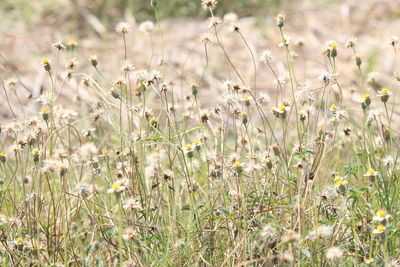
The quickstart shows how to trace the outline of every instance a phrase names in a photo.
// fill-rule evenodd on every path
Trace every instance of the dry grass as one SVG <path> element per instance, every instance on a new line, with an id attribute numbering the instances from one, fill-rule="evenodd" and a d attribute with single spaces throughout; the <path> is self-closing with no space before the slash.
<path id="1" fill-rule="evenodd" d="M 72 5 L 63 12 L 52 10 L 41 20 L 27 15 L 29 19 L 13 21 L 20 10 L 0 13 L 5 17 L 0 32 L 2 91 L 0 169 L 1 239 L 0 254 L 4 266 L 119 266 L 165 265 L 356 266 L 397 266 L 399 241 L 399 132 L 396 126 L 399 120 L 397 88 L 400 78 L 397 40 L 393 39 L 400 22 L 397 18 L 400 4 L 396 1 L 349 1 L 304 1 L 285 8 L 285 17 L 242 17 L 234 22 L 235 28 L 227 21 L 214 26 L 199 19 L 164 19 L 159 24 L 155 18 L 151 33 L 142 32 L 143 26 L 127 13 L 114 32 L 93 14 L 90 7 Z M 216 22 L 215 14 L 222 14 L 216 9 L 207 8 L 203 13 Z M 211 42 L 199 41 L 199 35 L 205 33 Z M 69 39 L 76 39 L 77 45 L 68 44 Z M 290 36 L 290 42 L 284 42 L 283 36 Z"/>

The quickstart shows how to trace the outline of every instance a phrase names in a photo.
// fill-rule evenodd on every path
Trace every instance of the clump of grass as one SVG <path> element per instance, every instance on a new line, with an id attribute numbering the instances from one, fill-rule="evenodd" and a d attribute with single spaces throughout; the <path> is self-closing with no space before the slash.
<path id="1" fill-rule="evenodd" d="M 399 135 L 396 129 L 397 90 L 379 87 L 367 77 L 356 39 L 351 39 L 344 45 L 353 51 L 359 100 L 356 106 L 340 82 L 340 67 L 341 45 L 333 41 L 328 42 L 322 56 L 326 59 L 326 70 L 319 76 L 317 88 L 308 87 L 297 73 L 294 53 L 285 29 L 286 20 L 283 15 L 276 16 L 276 27 L 281 39 L 276 41 L 283 51 L 283 59 L 273 57 L 268 50 L 261 52 L 261 65 L 235 14 L 230 13 L 220 20 L 215 14 L 217 0 L 203 0 L 201 6 L 209 15 L 209 30 L 201 35 L 199 45 L 203 45 L 205 62 L 197 81 L 187 85 L 185 95 L 176 93 L 174 81 L 169 82 L 161 26 L 157 20 L 163 61 L 155 67 L 144 70 L 132 63 L 129 48 L 131 26 L 123 21 L 114 28 L 123 41 L 120 75 L 114 79 L 102 71 L 103 62 L 93 55 L 88 59 L 93 72 L 85 75 L 78 70 L 78 42 L 71 40 L 66 44 L 57 41 L 53 46 L 56 50 L 55 60 L 43 59 L 41 63 L 51 86 L 40 96 L 41 110 L 28 118 L 17 118 L 12 106 L 8 103 L 14 118 L 1 126 L 0 174 L 1 178 L 1 238 L 0 254 L 4 266 L 39 266 L 246 265 L 331 266 L 396 264 L 399 244 Z M 232 78 L 221 83 L 225 93 L 215 106 L 204 100 L 209 49 L 221 49 Z M 220 33 L 222 27 L 228 27 L 248 51 L 248 63 L 254 73 L 248 81 L 235 65 Z M 77 90 L 86 91 L 94 101 L 81 98 L 75 111 L 60 106 L 57 98 L 66 81 L 76 81 Z M 258 85 L 259 67 L 274 77 L 276 93 L 267 92 Z M 155 26 L 151 21 L 140 26 L 141 32 L 152 36 Z M 279 76 L 275 66 L 280 61 L 284 62 L 288 75 Z M 17 82 L 2 83 L 5 94 Z M 61 63 L 63 58 L 68 58 L 63 72 Z M 392 41 L 395 57 L 398 42 Z M 158 5 L 152 4 L 157 16 Z"/>

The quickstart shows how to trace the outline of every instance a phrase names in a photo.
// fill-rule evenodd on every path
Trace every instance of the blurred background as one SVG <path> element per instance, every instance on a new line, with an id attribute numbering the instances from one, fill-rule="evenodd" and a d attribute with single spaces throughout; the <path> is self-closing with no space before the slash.
<path id="1" fill-rule="evenodd" d="M 100 69 L 111 82 L 118 77 L 123 57 L 123 40 L 114 31 L 115 25 L 122 20 L 132 25 L 132 31 L 128 36 L 128 57 L 140 69 L 158 69 L 162 56 L 160 33 L 158 25 L 149 36 L 138 31 L 138 24 L 148 20 L 156 23 L 154 11 L 149 0 L 0 0 L 0 80 L 16 79 L 18 83 L 9 93 L 10 102 L 20 106 L 16 110 L 22 114 L 33 112 L 38 108 L 36 99 L 49 85 L 40 63 L 41 57 L 48 57 L 55 64 L 56 54 L 52 44 L 59 39 L 65 43 L 74 38 L 78 45 L 74 54 L 66 53 L 60 54 L 60 80 L 64 79 L 63 67 L 72 57 L 80 61 L 79 70 L 73 78 L 64 83 L 60 95 L 60 103 L 70 104 L 75 98 L 86 98 L 91 102 L 90 93 L 78 89 L 83 73 L 97 77 L 87 60 L 90 55 L 98 55 Z M 395 52 L 389 43 L 390 38 L 400 33 L 400 1 L 395 0 L 219 0 L 215 13 L 222 18 L 227 12 L 234 12 L 240 17 L 237 21 L 257 60 L 258 89 L 266 91 L 273 96 L 276 91 L 272 75 L 257 59 L 265 48 L 274 52 L 273 65 L 279 74 L 285 75 L 286 71 L 284 53 L 278 46 L 280 39 L 279 30 L 275 27 L 274 16 L 280 12 L 286 15 L 285 33 L 290 36 L 295 60 L 296 70 L 303 83 L 318 88 L 318 76 L 328 69 L 322 51 L 329 40 L 336 40 L 339 46 L 338 69 L 341 81 L 351 97 L 357 98 L 360 86 L 352 51 L 344 46 L 346 41 L 354 36 L 358 39 L 357 51 L 363 55 L 363 73 L 366 80 L 371 73 L 378 73 L 382 83 L 390 87 L 393 81 L 393 72 L 397 69 Z M 204 46 L 199 40 L 199 35 L 208 31 L 207 13 L 201 8 L 201 0 L 158 0 L 158 10 L 165 46 L 164 58 L 167 66 L 168 80 L 174 82 L 178 91 L 184 96 L 191 82 L 198 81 L 205 66 Z M 235 79 L 220 48 L 215 42 L 208 46 L 209 63 L 202 89 L 216 96 L 223 94 L 221 86 L 223 80 Z M 251 81 L 254 74 L 250 54 L 240 37 L 228 31 L 228 25 L 221 24 L 219 28 L 223 41 L 232 60 L 247 81 Z M 4 105 L 0 110 L 0 118 L 10 118 L 10 112 Z M 1 91 L 0 96 L 3 101 L 6 95 Z"/>

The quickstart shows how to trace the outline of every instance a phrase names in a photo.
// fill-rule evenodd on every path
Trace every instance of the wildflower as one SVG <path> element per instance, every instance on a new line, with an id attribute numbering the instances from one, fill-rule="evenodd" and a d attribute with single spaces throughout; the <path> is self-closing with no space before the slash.
<path id="1" fill-rule="evenodd" d="M 45 71 L 49 72 L 51 69 L 50 62 L 51 61 L 46 58 L 44 58 L 41 60 L 41 64 L 45 70 Z"/>
<path id="2" fill-rule="evenodd" d="M 381 222 L 386 220 L 390 218 L 390 216 L 385 210 L 381 209 L 379 209 L 376 213 L 376 214 L 373 218 L 374 222 L 375 221 Z"/>
<path id="3" fill-rule="evenodd" d="M 163 176 L 164 180 L 169 181 L 167 180 L 172 180 L 173 176 L 173 171 L 171 170 L 166 170 L 163 172 Z"/>
<path id="4" fill-rule="evenodd" d="M 190 158 L 193 157 L 193 148 L 191 144 L 186 144 L 183 149 L 185 154 L 188 154 L 186 155 Z"/>
<path id="5" fill-rule="evenodd" d="M 77 43 L 74 39 L 70 39 L 67 44 L 68 49 L 74 50 L 72 49 L 76 48 L 77 44 Z"/>
<path id="6" fill-rule="evenodd" d="M 365 109 L 371 104 L 371 97 L 369 93 L 365 93 L 361 98 L 362 108 Z"/>
<path id="7" fill-rule="evenodd" d="M 353 37 L 352 38 L 346 41 L 345 46 L 348 48 L 355 48 L 355 47 L 357 44 L 357 38 Z"/>
<path id="8" fill-rule="evenodd" d="M 245 126 L 248 122 L 248 116 L 246 112 L 244 111 L 243 110 L 240 114 L 240 117 L 242 118 L 242 122 Z"/>
<path id="9" fill-rule="evenodd" d="M 115 30 L 117 33 L 125 35 L 126 34 L 131 31 L 130 26 L 128 23 L 124 22 L 121 22 L 116 25 Z"/>
<path id="10" fill-rule="evenodd" d="M 360 67 L 362 63 L 361 54 L 357 53 L 354 55 L 355 62 L 356 60 L 356 64 L 359 68 Z"/>
<path id="11" fill-rule="evenodd" d="M 128 183 L 128 180 L 126 179 L 121 179 L 112 184 L 110 188 L 109 188 L 107 192 L 110 193 L 121 193 L 125 190 Z"/>
<path id="12" fill-rule="evenodd" d="M 325 239 L 329 238 L 332 234 L 333 227 L 332 226 L 324 225 L 319 225 L 316 229 L 315 233 L 315 237 L 316 237 L 320 238 Z"/>
<path id="13" fill-rule="evenodd" d="M 70 60 L 70 62 L 69 60 L 65 66 L 66 69 L 70 71 L 71 71 L 80 63 L 74 58 Z"/>
<path id="14" fill-rule="evenodd" d="M 330 260 L 339 258 L 343 256 L 343 252 L 340 248 L 336 247 L 330 247 L 332 248 L 328 248 L 326 252 L 326 258 Z"/>
<path id="15" fill-rule="evenodd" d="M 210 18 L 209 19 L 209 28 L 215 27 L 222 22 L 220 18 L 216 17 L 212 17 Z"/>
<path id="16" fill-rule="evenodd" d="M 256 99 L 257 103 L 259 103 L 261 105 L 265 105 L 269 103 L 270 103 L 271 99 L 269 95 L 267 93 L 263 92 L 262 91 Z"/>
<path id="17" fill-rule="evenodd" d="M 126 61 L 121 67 L 121 71 L 127 73 L 131 72 L 135 70 L 134 64 L 129 61 Z"/>
<path id="18" fill-rule="evenodd" d="M 146 21 L 142 23 L 139 26 L 139 31 L 140 31 L 146 34 L 150 34 L 153 30 L 154 29 L 154 25 L 152 21 Z"/>
<path id="19" fill-rule="evenodd" d="M 192 83 L 191 87 L 192 91 L 192 95 L 196 97 L 198 93 L 198 85 L 194 83 Z"/>
<path id="20" fill-rule="evenodd" d="M 288 46 L 290 42 L 290 37 L 285 36 L 283 37 L 282 38 L 280 44 L 279 42 L 279 47 Z"/>
<path id="21" fill-rule="evenodd" d="M 227 23 L 232 23 L 236 22 L 238 18 L 237 14 L 236 14 L 232 12 L 225 14 L 223 18 L 224 22 Z"/>
<path id="22" fill-rule="evenodd" d="M 58 41 L 54 43 L 53 46 L 55 48 L 60 51 L 65 49 L 65 45 L 64 44 L 63 45 L 61 41 Z"/>
<path id="23" fill-rule="evenodd" d="M 251 98 L 248 94 L 243 94 L 242 96 L 242 100 L 245 104 L 246 106 L 250 106 L 250 102 Z"/>
<path id="24" fill-rule="evenodd" d="M 202 0 L 202 1 L 201 5 L 204 10 L 210 10 L 214 9 L 217 4 L 217 0 Z"/>
<path id="25" fill-rule="evenodd" d="M 205 44 L 212 42 L 212 37 L 209 33 L 205 32 L 203 33 L 201 33 L 199 37 L 200 37 L 200 41 Z"/>
<path id="26" fill-rule="evenodd" d="M 272 163 L 272 159 L 268 156 L 266 156 L 264 160 L 264 162 L 266 165 L 268 169 L 272 169 L 272 165 L 273 167 Z"/>
<path id="27" fill-rule="evenodd" d="M 365 258 L 364 261 L 364 263 L 368 265 L 374 262 L 374 259 L 372 258 Z"/>
<path id="28" fill-rule="evenodd" d="M 381 99 L 382 102 L 386 103 L 388 100 L 391 94 L 391 93 L 388 88 L 382 88 L 382 89 L 378 91 L 378 95 Z"/>
<path id="29" fill-rule="evenodd" d="M 282 238 L 282 242 L 287 243 L 293 243 L 299 240 L 300 238 L 299 234 L 293 230 L 288 230 L 283 234 Z"/>
<path id="30" fill-rule="evenodd" d="M 375 178 L 378 176 L 378 172 L 371 168 L 362 176 L 367 177 L 368 177 L 371 182 L 374 182 Z"/>
<path id="31" fill-rule="evenodd" d="M 283 104 L 278 107 L 273 107 L 272 109 L 272 113 L 277 117 L 285 118 L 288 110 L 290 108 L 287 105 Z"/>
<path id="32" fill-rule="evenodd" d="M 260 60 L 260 61 L 264 63 L 265 64 L 266 64 L 270 63 L 272 59 L 272 55 L 271 51 L 267 50 L 265 50 L 261 53 Z"/>
<path id="33" fill-rule="evenodd" d="M 285 19 L 283 15 L 282 14 L 278 14 L 275 18 L 276 24 L 279 28 L 282 28 L 284 25 Z"/>
<path id="34" fill-rule="evenodd" d="M 197 151 L 198 150 L 199 150 L 202 144 L 200 140 L 196 139 L 197 140 L 194 140 L 193 145 Z"/>
<path id="35" fill-rule="evenodd" d="M 14 240 L 16 241 L 14 241 L 16 246 L 21 247 L 24 245 L 24 239 L 21 237 L 19 237 Z"/>
<path id="36" fill-rule="evenodd" d="M 132 240 L 135 238 L 137 233 L 136 232 L 133 228 L 128 228 L 127 230 L 126 228 L 123 234 L 123 239 L 127 241 Z"/>
<path id="37" fill-rule="evenodd" d="M 240 30 L 239 26 L 235 24 L 231 24 L 229 28 L 229 31 L 232 32 L 239 32 Z"/>
<path id="38" fill-rule="evenodd" d="M 391 44 L 394 48 L 397 44 L 399 39 L 397 36 L 392 36 L 389 40 L 390 46 Z"/>
<path id="39" fill-rule="evenodd" d="M 38 148 L 35 148 L 32 150 L 32 154 L 34 163 L 37 163 L 39 160 L 39 153 L 40 155 L 39 150 Z"/>
<path id="40" fill-rule="evenodd" d="M 5 163 L 6 161 L 6 154 L 4 152 L 0 152 L 0 162 Z"/>
<path id="41" fill-rule="evenodd" d="M 157 119 L 153 117 L 149 120 L 149 124 L 153 126 L 155 129 L 157 127 L 158 123 Z"/>
<path id="42" fill-rule="evenodd" d="M 128 198 L 128 199 L 124 201 L 123 205 L 123 209 L 128 210 L 135 210 L 140 208 L 140 204 L 139 201 L 133 198 Z"/>
<path id="43" fill-rule="evenodd" d="M 335 58 L 337 55 L 337 46 L 336 42 L 332 41 L 329 41 L 327 45 L 326 52 L 328 57 L 330 57 Z"/>
<path id="44" fill-rule="evenodd" d="M 386 228 L 384 225 L 380 224 L 379 223 L 373 231 L 373 234 L 380 234 L 384 233 L 384 232 Z"/>
<path id="45" fill-rule="evenodd" d="M 330 111 L 334 113 L 335 112 L 337 111 L 337 106 L 333 103 L 330 107 Z"/>
<path id="46" fill-rule="evenodd" d="M 338 175 L 336 175 L 335 178 L 335 185 L 338 192 L 343 193 L 347 190 L 346 189 L 347 181 L 342 177 Z"/>
<path id="47" fill-rule="evenodd" d="M 67 168 L 65 164 L 61 163 L 58 167 L 60 176 L 64 176 L 66 174 L 67 170 Z"/>
<path id="48" fill-rule="evenodd" d="M 329 73 L 325 72 L 323 73 L 319 76 L 319 80 L 323 81 L 325 85 L 327 85 L 331 84 L 335 82 L 335 78 L 339 75 L 336 73 Z"/>
<path id="49" fill-rule="evenodd" d="M 89 57 L 89 61 L 93 67 L 96 67 L 98 64 L 97 57 L 96 55 L 92 55 Z"/>
<path id="50" fill-rule="evenodd" d="M 47 121 L 49 117 L 49 112 L 47 108 L 43 107 L 40 112 L 42 115 L 43 120 Z"/>
<path id="51" fill-rule="evenodd" d="M 110 88 L 109 91 L 110 95 L 115 98 L 118 99 L 120 99 L 120 95 L 119 94 L 114 88 Z"/>

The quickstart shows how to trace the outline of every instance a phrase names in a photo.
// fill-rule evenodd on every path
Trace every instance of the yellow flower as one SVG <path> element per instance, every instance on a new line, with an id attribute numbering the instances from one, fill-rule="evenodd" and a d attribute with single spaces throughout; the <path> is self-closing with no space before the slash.
<path id="1" fill-rule="evenodd" d="M 48 112 L 47 108 L 42 108 L 41 111 L 41 113 L 47 113 Z"/>
<path id="2" fill-rule="evenodd" d="M 374 260 L 373 258 L 365 258 L 364 261 L 366 264 L 370 264 L 375 261 Z"/>
<path id="3" fill-rule="evenodd" d="M 243 98 L 244 101 L 248 101 L 249 99 L 249 95 L 245 94 L 244 93 Z"/>
<path id="4" fill-rule="evenodd" d="M 336 49 L 337 49 L 337 44 L 334 42 L 333 42 L 329 44 L 329 48 L 333 50 Z"/>
<path id="5" fill-rule="evenodd" d="M 380 94 L 384 95 L 388 94 L 389 91 L 388 88 L 383 88 L 380 90 Z"/>
<path id="6" fill-rule="evenodd" d="M 32 151 L 32 155 L 38 155 L 39 153 L 39 149 L 38 148 L 34 148 Z"/>
<path id="7" fill-rule="evenodd" d="M 70 39 L 67 44 L 69 45 L 67 46 L 76 46 L 77 44 L 77 43 L 74 39 Z"/>
<path id="8" fill-rule="evenodd" d="M 157 125 L 157 118 L 156 120 L 153 116 L 149 121 L 150 125 L 153 125 L 151 126 L 156 127 Z"/>
<path id="9" fill-rule="evenodd" d="M 376 227 L 373 231 L 374 234 L 380 234 L 384 232 L 386 228 L 385 227 L 384 225 L 380 224 L 376 226 Z"/>
<path id="10" fill-rule="evenodd" d="M 24 239 L 20 237 L 19 237 L 15 239 L 15 244 L 18 246 L 22 246 L 24 243 Z"/>
<path id="11" fill-rule="evenodd" d="M 104 149 L 101 151 L 101 153 L 104 157 L 105 156 L 109 154 L 108 150 Z"/>
<path id="12" fill-rule="evenodd" d="M 364 175 L 364 176 L 369 177 L 374 177 L 378 175 L 378 172 L 376 171 L 372 168 L 370 168 Z"/>
<path id="13" fill-rule="evenodd" d="M 375 221 L 381 222 L 390 218 L 390 216 L 385 210 L 381 209 L 379 209 L 376 213 L 376 214 L 373 218 L 374 222 Z"/>
<path id="14" fill-rule="evenodd" d="M 238 168 L 239 167 L 241 166 L 241 162 L 237 160 L 233 162 L 234 167 Z"/>
<path id="15" fill-rule="evenodd" d="M 191 144 L 186 144 L 185 148 L 187 151 L 191 151 L 192 149 L 192 148 Z"/>
<path id="16" fill-rule="evenodd" d="M 41 61 L 42 65 L 48 65 L 49 64 L 49 60 L 47 58 L 43 58 Z"/>
<path id="17" fill-rule="evenodd" d="M 337 106 L 334 104 L 332 104 L 330 108 L 331 111 L 336 111 L 337 110 Z"/>
<path id="18" fill-rule="evenodd" d="M 347 183 L 348 182 L 342 179 L 340 179 L 336 181 L 336 186 L 340 187 L 341 186 L 345 186 Z"/>
<path id="19" fill-rule="evenodd" d="M 386 211 L 385 211 L 381 209 L 382 210 L 378 210 L 377 212 L 377 216 L 381 217 L 385 217 L 386 215 Z"/>

